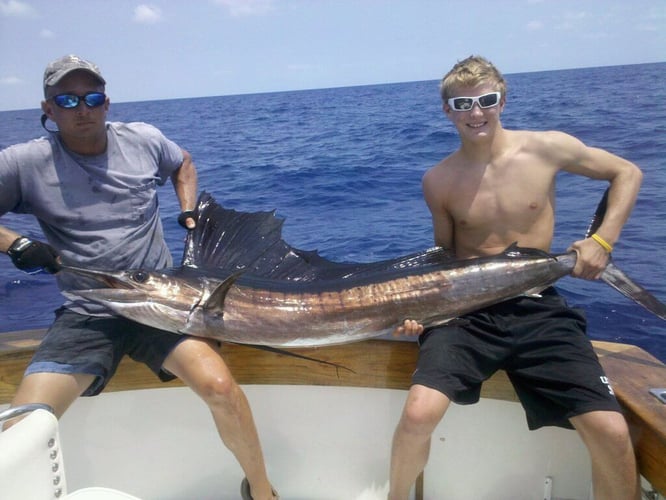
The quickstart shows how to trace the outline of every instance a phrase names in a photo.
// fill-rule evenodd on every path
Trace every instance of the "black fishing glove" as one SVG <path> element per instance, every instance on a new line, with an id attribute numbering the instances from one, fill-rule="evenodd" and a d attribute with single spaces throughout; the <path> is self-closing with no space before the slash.
<path id="1" fill-rule="evenodd" d="M 15 240 L 8 249 L 7 253 L 16 267 L 28 273 L 35 273 L 44 270 L 49 273 L 56 273 L 61 269 L 61 265 L 58 261 L 59 256 L 55 249 L 48 244 L 38 241 L 34 241 L 22 236 Z"/>
<path id="2" fill-rule="evenodd" d="M 179 216 L 178 217 L 178 223 L 183 227 L 186 229 L 190 230 L 192 228 L 188 228 L 186 224 L 186 219 L 191 218 L 196 221 L 195 216 L 195 211 L 193 210 L 187 210 L 182 212 L 181 212 Z"/>

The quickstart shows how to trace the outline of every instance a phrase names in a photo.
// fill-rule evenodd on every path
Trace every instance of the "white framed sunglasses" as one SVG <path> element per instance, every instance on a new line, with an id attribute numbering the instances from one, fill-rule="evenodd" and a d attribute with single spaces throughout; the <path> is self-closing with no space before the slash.
<path id="1" fill-rule="evenodd" d="M 455 97 L 447 100 L 448 105 L 455 111 L 463 112 L 472 110 L 475 103 L 479 105 L 479 107 L 483 109 L 495 106 L 499 104 L 501 97 L 501 92 L 492 92 L 476 97 Z"/>

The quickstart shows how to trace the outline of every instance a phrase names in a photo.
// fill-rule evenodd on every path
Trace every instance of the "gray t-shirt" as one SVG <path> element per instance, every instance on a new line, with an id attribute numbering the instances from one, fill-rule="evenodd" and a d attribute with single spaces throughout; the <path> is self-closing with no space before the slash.
<path id="1" fill-rule="evenodd" d="M 158 208 L 157 185 L 163 185 L 172 173 L 182 165 L 183 157 L 180 147 L 168 139 L 156 128 L 148 124 L 110 122 L 106 124 L 108 143 L 106 152 L 96 156 L 82 156 L 68 150 L 56 134 L 6 148 L 0 152 L 0 215 L 10 212 L 31 214 L 36 217 L 48 242 L 58 251 L 66 265 L 104 270 L 147 268 L 157 269 L 172 266 L 172 259 L 165 241 Z M 96 283 L 83 283 L 80 278 L 67 273 L 58 273 L 57 278 L 61 291 L 98 287 Z M 66 302 L 66 306 L 76 312 L 99 315 L 106 312 L 103 307 L 80 300 Z"/>

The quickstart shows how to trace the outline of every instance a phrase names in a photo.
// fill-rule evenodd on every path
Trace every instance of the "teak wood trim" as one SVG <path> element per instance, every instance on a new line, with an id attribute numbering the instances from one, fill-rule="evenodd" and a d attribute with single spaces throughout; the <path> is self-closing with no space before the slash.
<path id="1" fill-rule="evenodd" d="M 242 345 L 222 344 L 220 351 L 239 384 L 317 385 L 399 389 L 408 390 L 417 355 L 417 346 L 414 342 L 381 340 L 370 340 L 350 344 L 304 349 L 290 349 L 289 352 L 333 364 L 326 364 Z M 666 493 L 666 407 L 647 391 L 651 388 L 662 388 L 666 386 L 666 366 L 641 348 L 632 345 L 594 341 L 594 346 L 619 401 L 623 407 L 635 438 L 637 459 L 642 474 L 662 495 Z M 0 404 L 9 403 L 36 348 L 45 334 L 45 330 L 27 330 L 15 332 L 0 333 Z M 182 386 L 179 380 L 163 384 L 145 366 L 125 357 L 105 391 L 115 391 Z M 516 395 L 504 372 L 498 372 L 483 385 L 482 397 L 517 402 Z"/>

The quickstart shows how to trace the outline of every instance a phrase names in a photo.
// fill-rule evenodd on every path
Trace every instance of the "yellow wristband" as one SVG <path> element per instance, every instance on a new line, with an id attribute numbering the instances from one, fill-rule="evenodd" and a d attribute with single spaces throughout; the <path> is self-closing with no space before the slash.
<path id="1" fill-rule="evenodd" d="M 609 253 L 611 253 L 613 249 L 613 247 L 601 237 L 597 234 L 595 233 L 591 235 L 592 240 L 593 239 Z"/>

